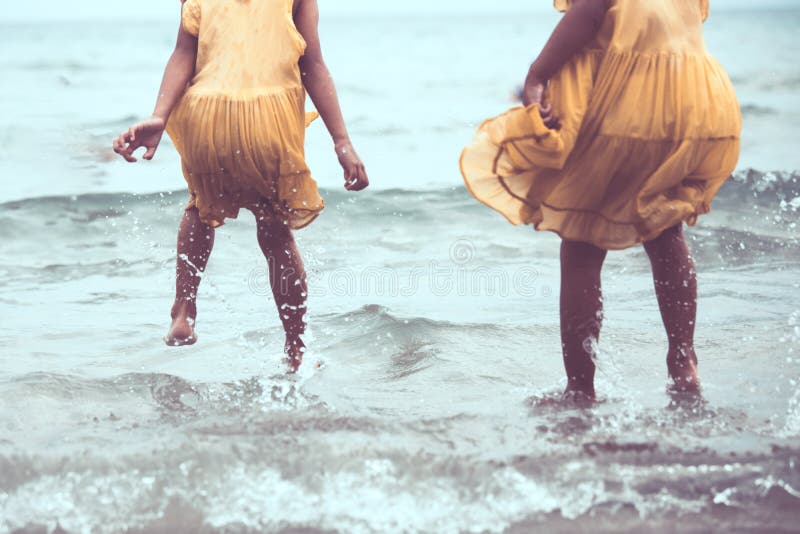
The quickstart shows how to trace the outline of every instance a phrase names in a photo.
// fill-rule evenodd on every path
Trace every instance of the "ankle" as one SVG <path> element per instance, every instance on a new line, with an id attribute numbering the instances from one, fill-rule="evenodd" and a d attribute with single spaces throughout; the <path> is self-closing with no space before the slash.
<path id="1" fill-rule="evenodd" d="M 596 399 L 595 390 L 593 384 L 581 384 L 570 382 L 569 381 L 567 387 L 563 394 L 563 400 L 571 404 L 581 407 L 590 407 L 595 403 Z"/>
<path id="2" fill-rule="evenodd" d="M 294 337 L 287 334 L 285 348 L 284 346 L 285 362 L 287 364 L 289 373 L 296 373 L 302 364 L 306 348 L 300 337 Z"/>
<path id="3" fill-rule="evenodd" d="M 693 343 L 670 343 L 668 351 L 668 363 L 679 365 L 686 365 L 697 366 L 697 357 Z"/>
<path id="4" fill-rule="evenodd" d="M 291 351 L 294 352 L 304 352 L 306 347 L 302 339 L 301 335 L 287 334 L 285 340 L 285 347 L 287 352 Z"/>
<path id="5" fill-rule="evenodd" d="M 595 396 L 595 388 L 593 379 L 582 378 L 569 378 L 568 381 L 565 393 L 579 394 L 594 398 Z"/>
<path id="6" fill-rule="evenodd" d="M 183 299 L 176 299 L 171 310 L 171 316 L 173 320 L 180 317 L 195 319 L 197 314 L 196 303 L 193 299 L 181 298 Z"/>

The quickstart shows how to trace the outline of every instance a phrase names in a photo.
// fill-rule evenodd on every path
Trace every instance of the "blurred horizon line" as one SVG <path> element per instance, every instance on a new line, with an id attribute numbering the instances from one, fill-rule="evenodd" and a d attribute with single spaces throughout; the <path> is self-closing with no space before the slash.
<path id="1" fill-rule="evenodd" d="M 458 10 L 444 5 L 436 5 L 414 10 L 392 7 L 387 9 L 373 6 L 365 9 L 335 8 L 320 6 L 322 19 L 395 18 L 405 19 L 412 18 L 416 19 L 439 15 L 461 18 L 480 16 L 493 16 L 557 14 L 550 3 L 520 6 L 519 2 L 509 1 L 506 7 L 499 9 L 495 6 L 491 8 L 475 8 Z M 30 25 L 54 23 L 115 22 L 122 20 L 134 23 L 158 22 L 177 19 L 180 11 L 176 8 L 168 11 L 150 10 L 150 14 L 143 14 L 139 9 L 134 13 L 121 9 L 110 11 L 106 9 L 91 10 L 91 12 L 75 11 L 64 13 L 49 11 L 43 17 L 41 13 L 8 12 L 0 22 L 0 26 L 23 24 Z M 746 0 L 729 0 L 725 2 L 711 0 L 711 17 L 716 13 L 751 11 L 800 11 L 800 2 L 793 0 L 760 0 L 757 6 Z"/>

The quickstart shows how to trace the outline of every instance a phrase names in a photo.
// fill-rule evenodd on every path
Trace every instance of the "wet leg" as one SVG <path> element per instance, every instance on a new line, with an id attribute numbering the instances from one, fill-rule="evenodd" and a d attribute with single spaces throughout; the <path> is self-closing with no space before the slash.
<path id="1" fill-rule="evenodd" d="M 176 297 L 171 311 L 172 325 L 165 339 L 168 345 L 175 346 L 190 345 L 195 343 L 197 339 L 194 327 L 197 313 L 196 306 L 196 299 L 199 286 L 214 244 L 215 229 L 201 222 L 197 208 L 184 211 L 179 230 L 177 248 L 176 277 Z"/>
<path id="2" fill-rule="evenodd" d="M 696 392 L 701 389 L 697 373 L 697 358 L 694 347 L 694 337 L 697 308 L 697 280 L 695 266 L 683 234 L 682 224 L 664 231 L 658 238 L 645 244 L 645 249 L 651 261 L 656 293 L 664 325 L 668 336 L 669 346 L 667 361 L 669 374 L 677 391 Z"/>
<path id="3" fill-rule="evenodd" d="M 564 240 L 561 246 L 561 332 L 563 355 L 568 381 L 565 397 L 581 401 L 593 401 L 595 397 L 594 381 L 595 367 L 594 358 L 603 318 L 603 309 L 601 283 L 601 271 L 607 252 L 590 244 Z"/>
<path id="4" fill-rule="evenodd" d="M 303 263 L 291 231 L 284 223 L 265 220 L 258 221 L 258 241 L 269 267 L 271 288 L 286 335 L 285 352 L 289 373 L 295 373 L 301 365 L 305 348 L 302 339 L 306 325 L 305 320 L 307 292 L 306 274 Z"/>

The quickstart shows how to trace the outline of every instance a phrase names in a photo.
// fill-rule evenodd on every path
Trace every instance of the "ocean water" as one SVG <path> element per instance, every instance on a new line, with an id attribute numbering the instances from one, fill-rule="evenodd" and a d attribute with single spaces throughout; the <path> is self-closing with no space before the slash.
<path id="1" fill-rule="evenodd" d="M 110 153 L 111 137 L 149 111 L 174 34 L 171 23 L 0 24 L 0 240 L 0 532 L 364 532 L 795 532 L 800 518 L 800 248 L 797 241 L 800 218 L 800 77 L 796 65 L 799 10 L 716 12 L 706 27 L 709 44 L 729 71 L 742 101 L 746 129 L 740 169 L 719 194 L 713 212 L 687 233 L 700 270 L 700 305 L 697 343 L 705 404 L 674 404 L 666 393 L 666 345 L 645 256 L 639 248 L 610 254 L 604 273 L 606 313 L 598 375 L 599 405 L 586 411 L 557 403 L 564 381 L 558 342 L 558 238 L 511 226 L 470 198 L 460 183 L 456 157 L 482 119 L 500 112 L 557 16 L 346 18 L 323 20 L 323 40 L 357 147 L 368 166 L 375 187 L 364 195 L 347 194 L 321 124 L 308 130 L 308 159 L 330 205 L 323 217 L 297 236 L 311 273 L 309 354 L 299 376 L 287 377 L 280 366 L 282 337 L 249 214 L 222 228 L 199 296 L 198 345 L 174 350 L 162 344 L 172 298 L 175 231 L 186 195 L 174 150 L 166 141 L 154 162 L 130 167 Z"/>

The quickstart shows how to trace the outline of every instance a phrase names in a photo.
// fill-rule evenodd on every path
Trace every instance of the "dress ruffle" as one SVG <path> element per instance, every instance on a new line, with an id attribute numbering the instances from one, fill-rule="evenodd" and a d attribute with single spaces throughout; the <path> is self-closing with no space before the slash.
<path id="1" fill-rule="evenodd" d="M 181 156 L 183 172 L 191 194 L 187 208 L 197 208 L 203 221 L 212 226 L 220 226 L 229 218 L 236 218 L 241 208 L 252 210 L 257 217 L 277 220 L 296 230 L 310 224 L 324 208 L 324 202 L 304 160 L 305 128 L 319 115 L 303 112 L 306 99 L 298 64 L 306 45 L 292 18 L 293 0 L 274 0 L 254 2 L 231 2 L 227 0 L 182 0 L 182 26 L 199 39 L 195 77 L 168 120 L 167 131 Z"/>
<path id="2" fill-rule="evenodd" d="M 599 135 L 578 161 L 567 173 L 557 167 L 563 145 L 558 133 L 545 129 L 537 105 L 527 108 L 519 107 L 485 123 L 462 155 L 460 163 L 466 186 L 477 199 L 504 215 L 513 225 L 533 224 L 537 230 L 553 231 L 566 239 L 591 243 L 606 250 L 622 249 L 653 239 L 665 230 L 681 222 L 694 225 L 698 216 L 709 212 L 712 199 L 733 170 L 739 153 L 739 139 L 664 141 L 652 141 Z"/>
<path id="3" fill-rule="evenodd" d="M 589 66 L 563 70 L 554 80 L 552 98 L 557 113 L 569 110 L 556 102 L 562 102 L 572 90 L 564 84 L 577 84 L 575 77 L 592 79 L 592 89 L 580 97 L 590 97 L 591 108 L 587 113 L 581 126 L 581 136 L 589 133 L 649 140 L 714 139 L 739 136 L 742 126 L 737 97 L 729 78 L 717 60 L 709 55 L 679 54 L 668 52 L 642 54 L 627 51 L 623 52 L 608 52 L 599 56 L 595 53 L 588 54 L 600 58 L 596 72 L 589 72 Z"/>
<path id="4" fill-rule="evenodd" d="M 212 226 L 221 226 L 227 218 L 236 218 L 240 208 L 247 208 L 261 217 L 278 218 L 293 229 L 303 228 L 312 222 L 324 208 L 324 202 L 304 160 L 304 129 L 317 114 L 301 112 L 306 93 L 301 89 L 297 89 L 235 97 L 204 93 L 190 89 L 173 113 L 168 124 L 168 132 L 182 158 L 183 170 L 191 195 L 188 207 L 198 207 L 202 221 Z"/>
<path id="5" fill-rule="evenodd" d="M 562 125 L 558 131 L 548 129 L 541 119 L 538 106 L 518 107 L 483 123 L 460 159 L 461 170 L 467 187 L 476 198 L 502 214 L 513 224 L 532 224 L 539 230 L 551 230 L 570 240 L 588 242 L 605 249 L 623 249 L 654 238 L 668 228 L 682 222 L 694 225 L 698 216 L 708 212 L 715 193 L 734 170 L 740 151 L 741 114 L 731 82 L 719 63 L 707 53 L 671 51 L 640 53 L 635 50 L 614 50 L 613 43 L 606 49 L 590 48 L 575 57 L 549 83 L 548 98 Z M 567 9 L 571 2 L 560 0 L 555 5 Z"/>

